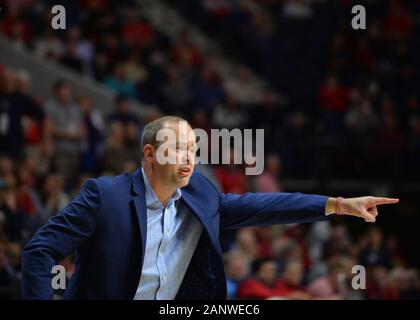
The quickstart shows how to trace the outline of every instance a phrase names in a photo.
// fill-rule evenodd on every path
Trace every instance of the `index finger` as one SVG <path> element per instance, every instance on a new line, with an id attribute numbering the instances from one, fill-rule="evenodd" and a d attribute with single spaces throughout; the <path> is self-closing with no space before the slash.
<path id="1" fill-rule="evenodd" d="M 399 199 L 395 198 L 390 198 L 378 197 L 374 197 L 374 202 L 375 200 L 376 205 L 389 204 L 394 204 L 399 202 Z"/>

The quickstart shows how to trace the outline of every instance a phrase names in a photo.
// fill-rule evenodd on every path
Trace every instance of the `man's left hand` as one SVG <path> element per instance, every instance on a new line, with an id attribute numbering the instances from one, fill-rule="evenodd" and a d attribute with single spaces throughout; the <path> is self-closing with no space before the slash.
<path id="1" fill-rule="evenodd" d="M 345 215 L 349 215 L 358 217 L 363 218 L 367 222 L 375 222 L 378 214 L 377 206 L 387 204 L 395 204 L 399 202 L 399 199 L 381 197 L 365 196 L 363 197 L 349 198 L 345 198 L 342 202 L 341 206 L 341 210 Z M 330 213 L 335 212 L 337 198 L 328 198 L 327 208 L 335 207 L 333 210 L 326 211 Z"/>

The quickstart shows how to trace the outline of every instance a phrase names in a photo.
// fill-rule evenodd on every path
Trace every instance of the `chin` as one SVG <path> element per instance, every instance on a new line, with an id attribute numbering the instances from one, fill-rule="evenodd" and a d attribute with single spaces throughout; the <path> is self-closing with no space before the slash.
<path id="1" fill-rule="evenodd" d="M 180 187 L 184 187 L 188 185 L 190 180 L 190 177 L 186 177 L 188 178 L 182 178 L 180 181 Z"/>
<path id="2" fill-rule="evenodd" d="M 183 178 L 180 177 L 177 177 L 177 183 L 180 188 L 187 186 L 189 183 L 191 176 Z"/>

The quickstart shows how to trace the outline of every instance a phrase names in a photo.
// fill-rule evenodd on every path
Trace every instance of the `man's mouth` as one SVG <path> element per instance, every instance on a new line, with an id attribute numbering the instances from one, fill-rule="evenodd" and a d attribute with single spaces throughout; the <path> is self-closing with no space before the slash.
<path id="1" fill-rule="evenodd" d="M 184 168 L 179 169 L 179 173 L 181 177 L 186 177 L 190 175 L 192 171 L 191 168 L 187 167 L 182 167 Z"/>

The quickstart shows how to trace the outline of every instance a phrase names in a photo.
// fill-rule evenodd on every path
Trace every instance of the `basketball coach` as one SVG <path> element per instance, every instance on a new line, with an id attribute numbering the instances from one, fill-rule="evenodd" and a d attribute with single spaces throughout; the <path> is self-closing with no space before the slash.
<path id="1" fill-rule="evenodd" d="M 329 214 L 345 214 L 362 218 L 368 222 L 374 222 L 378 212 L 377 205 L 398 203 L 398 199 L 374 197 L 370 196 L 353 198 L 332 197 L 299 193 L 247 193 L 243 195 L 220 193 L 208 179 L 194 171 L 196 142 L 194 135 L 182 136 L 178 124 L 184 119 L 168 116 L 152 121 L 144 127 L 141 139 L 141 166 L 136 171 L 113 177 L 103 177 L 87 180 L 76 197 L 63 209 L 43 226 L 26 245 L 22 254 L 22 295 L 24 299 L 53 299 L 52 268 L 62 259 L 76 251 L 76 269 L 65 290 L 64 299 L 226 299 L 226 284 L 218 231 L 223 229 L 293 223 L 302 223 L 327 220 Z M 157 160 L 158 141 L 157 134 L 163 128 L 173 129 L 176 134 L 177 143 L 167 150 L 177 158 L 176 164 L 163 164 Z"/>

